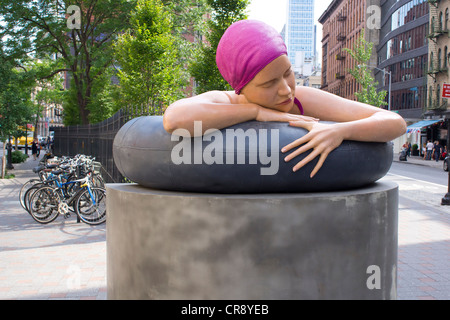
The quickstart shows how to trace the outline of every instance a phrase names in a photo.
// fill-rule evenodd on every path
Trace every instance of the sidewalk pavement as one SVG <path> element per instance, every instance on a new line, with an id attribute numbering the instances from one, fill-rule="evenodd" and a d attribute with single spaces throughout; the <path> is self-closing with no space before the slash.
<path id="1" fill-rule="evenodd" d="M 31 178 L 37 178 L 36 174 L 32 172 L 32 168 L 38 165 L 38 161 L 34 161 L 31 156 L 24 164 L 14 164 L 14 169 L 8 172 L 16 175 L 14 179 L 4 180 L 0 179 L 0 299 L 37 299 L 41 300 L 56 299 L 73 299 L 78 300 L 89 299 L 106 300 L 106 225 L 92 226 L 82 223 L 77 223 L 75 214 L 65 220 L 61 215 L 53 222 L 45 225 L 35 222 L 31 216 L 21 207 L 18 196 L 21 186 Z"/>
<path id="2" fill-rule="evenodd" d="M 443 170 L 443 160 L 436 161 L 434 160 L 424 160 L 423 157 L 417 156 L 412 156 L 407 158 L 407 161 L 400 161 L 399 159 L 399 155 L 398 153 L 394 153 L 393 161 L 396 162 L 404 163 L 408 163 L 417 165 L 426 166 L 434 168 L 438 168 L 442 170 Z"/>
<path id="3" fill-rule="evenodd" d="M 96 300 L 106 300 L 106 225 L 92 226 L 76 222 L 75 215 L 66 220 L 61 216 L 46 226 L 35 222 L 21 206 L 17 195 L 24 181 L 37 176 L 30 170 L 39 163 L 30 157 L 25 163 L 17 165 L 10 172 L 17 176 L 13 179 L 0 181 L 0 299 L 77 300 L 89 299 Z M 400 184 L 399 231 L 398 275 L 398 300 L 416 300 L 427 299 L 450 300 L 450 208 L 434 204 L 445 190 L 432 184 L 423 185 L 407 178 L 403 181 L 389 174 L 385 179 L 394 180 Z M 408 163 L 442 168 L 442 162 L 427 161 L 414 158 L 408 159 Z M 393 161 L 399 161 L 396 155 Z"/>

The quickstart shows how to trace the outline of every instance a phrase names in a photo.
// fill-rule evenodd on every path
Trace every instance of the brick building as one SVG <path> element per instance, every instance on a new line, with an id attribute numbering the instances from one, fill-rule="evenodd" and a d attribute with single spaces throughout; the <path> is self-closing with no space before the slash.
<path id="1" fill-rule="evenodd" d="M 360 90 L 360 86 L 348 72 L 348 69 L 356 68 L 356 64 L 350 55 L 343 50 L 345 48 L 353 49 L 356 42 L 360 35 L 364 27 L 365 39 L 375 45 L 378 45 L 379 39 L 379 30 L 366 28 L 366 12 L 368 7 L 372 5 L 379 5 L 380 1 L 370 0 L 334 0 L 329 6 L 319 19 L 319 21 L 323 26 L 322 49 L 322 90 L 324 90 L 351 100 L 356 100 L 354 93 Z M 374 48 L 369 65 L 376 66 L 376 51 Z"/>
<path id="2" fill-rule="evenodd" d="M 427 115 L 441 117 L 448 114 L 447 110 L 449 106 L 448 99 L 443 97 L 444 85 L 449 83 L 449 75 L 450 45 L 449 31 L 450 27 L 449 17 L 450 1 L 447 0 L 443 1 L 430 1 L 430 31 L 428 37 L 429 41 L 428 56 L 429 54 L 428 69 L 428 82 Z"/>

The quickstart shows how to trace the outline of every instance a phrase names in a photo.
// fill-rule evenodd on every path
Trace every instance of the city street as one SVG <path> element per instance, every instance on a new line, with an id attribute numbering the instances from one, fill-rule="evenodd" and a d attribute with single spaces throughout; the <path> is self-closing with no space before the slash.
<path id="1" fill-rule="evenodd" d="M 442 160 L 438 163 L 431 161 L 423 161 L 425 165 L 418 165 L 407 162 L 393 162 L 392 166 L 388 174 L 384 179 L 392 180 L 399 184 L 400 196 L 400 206 L 422 207 L 426 205 L 428 210 L 432 210 L 443 214 L 445 213 L 450 214 L 450 206 L 441 206 L 441 200 L 446 194 L 448 190 L 448 173 L 442 169 Z M 428 166 L 429 165 L 439 166 L 437 168 Z"/>
<path id="2" fill-rule="evenodd" d="M 421 180 L 445 186 L 449 185 L 448 184 L 448 172 L 443 171 L 443 161 L 436 162 L 432 161 L 419 160 L 415 162 L 421 161 L 423 165 L 416 165 L 410 161 L 404 162 L 393 162 L 390 172 L 392 174 L 403 176 L 416 180 Z"/>

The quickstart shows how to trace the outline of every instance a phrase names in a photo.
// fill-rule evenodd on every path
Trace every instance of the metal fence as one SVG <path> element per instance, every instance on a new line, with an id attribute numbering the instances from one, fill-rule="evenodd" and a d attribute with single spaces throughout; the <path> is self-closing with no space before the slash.
<path id="1" fill-rule="evenodd" d="M 53 151 L 56 156 L 73 156 L 79 154 L 83 154 L 93 156 L 98 161 L 102 163 L 102 174 L 107 183 L 121 183 L 126 181 L 117 168 L 114 162 L 113 155 L 113 142 L 116 134 L 125 123 L 131 119 L 140 116 L 144 116 L 152 114 L 158 114 L 158 112 L 142 109 L 144 108 L 128 108 L 121 109 L 114 115 L 110 118 L 100 123 L 87 125 L 82 125 L 63 127 L 54 127 L 49 129 L 55 132 L 54 139 L 54 147 Z"/>

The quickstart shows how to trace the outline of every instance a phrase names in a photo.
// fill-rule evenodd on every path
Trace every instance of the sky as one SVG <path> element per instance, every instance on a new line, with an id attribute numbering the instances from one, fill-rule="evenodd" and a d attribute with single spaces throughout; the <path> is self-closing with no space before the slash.
<path id="1" fill-rule="evenodd" d="M 262 21 L 274 27 L 277 31 L 281 32 L 283 27 L 286 22 L 287 4 L 288 0 L 252 0 L 248 7 L 249 19 L 253 19 Z M 321 52 L 322 26 L 318 21 L 319 17 L 323 14 L 330 4 L 331 4 L 332 0 L 315 0 L 315 7 L 314 12 L 315 18 L 315 23 L 317 26 L 317 42 L 316 46 L 319 53 Z"/>

